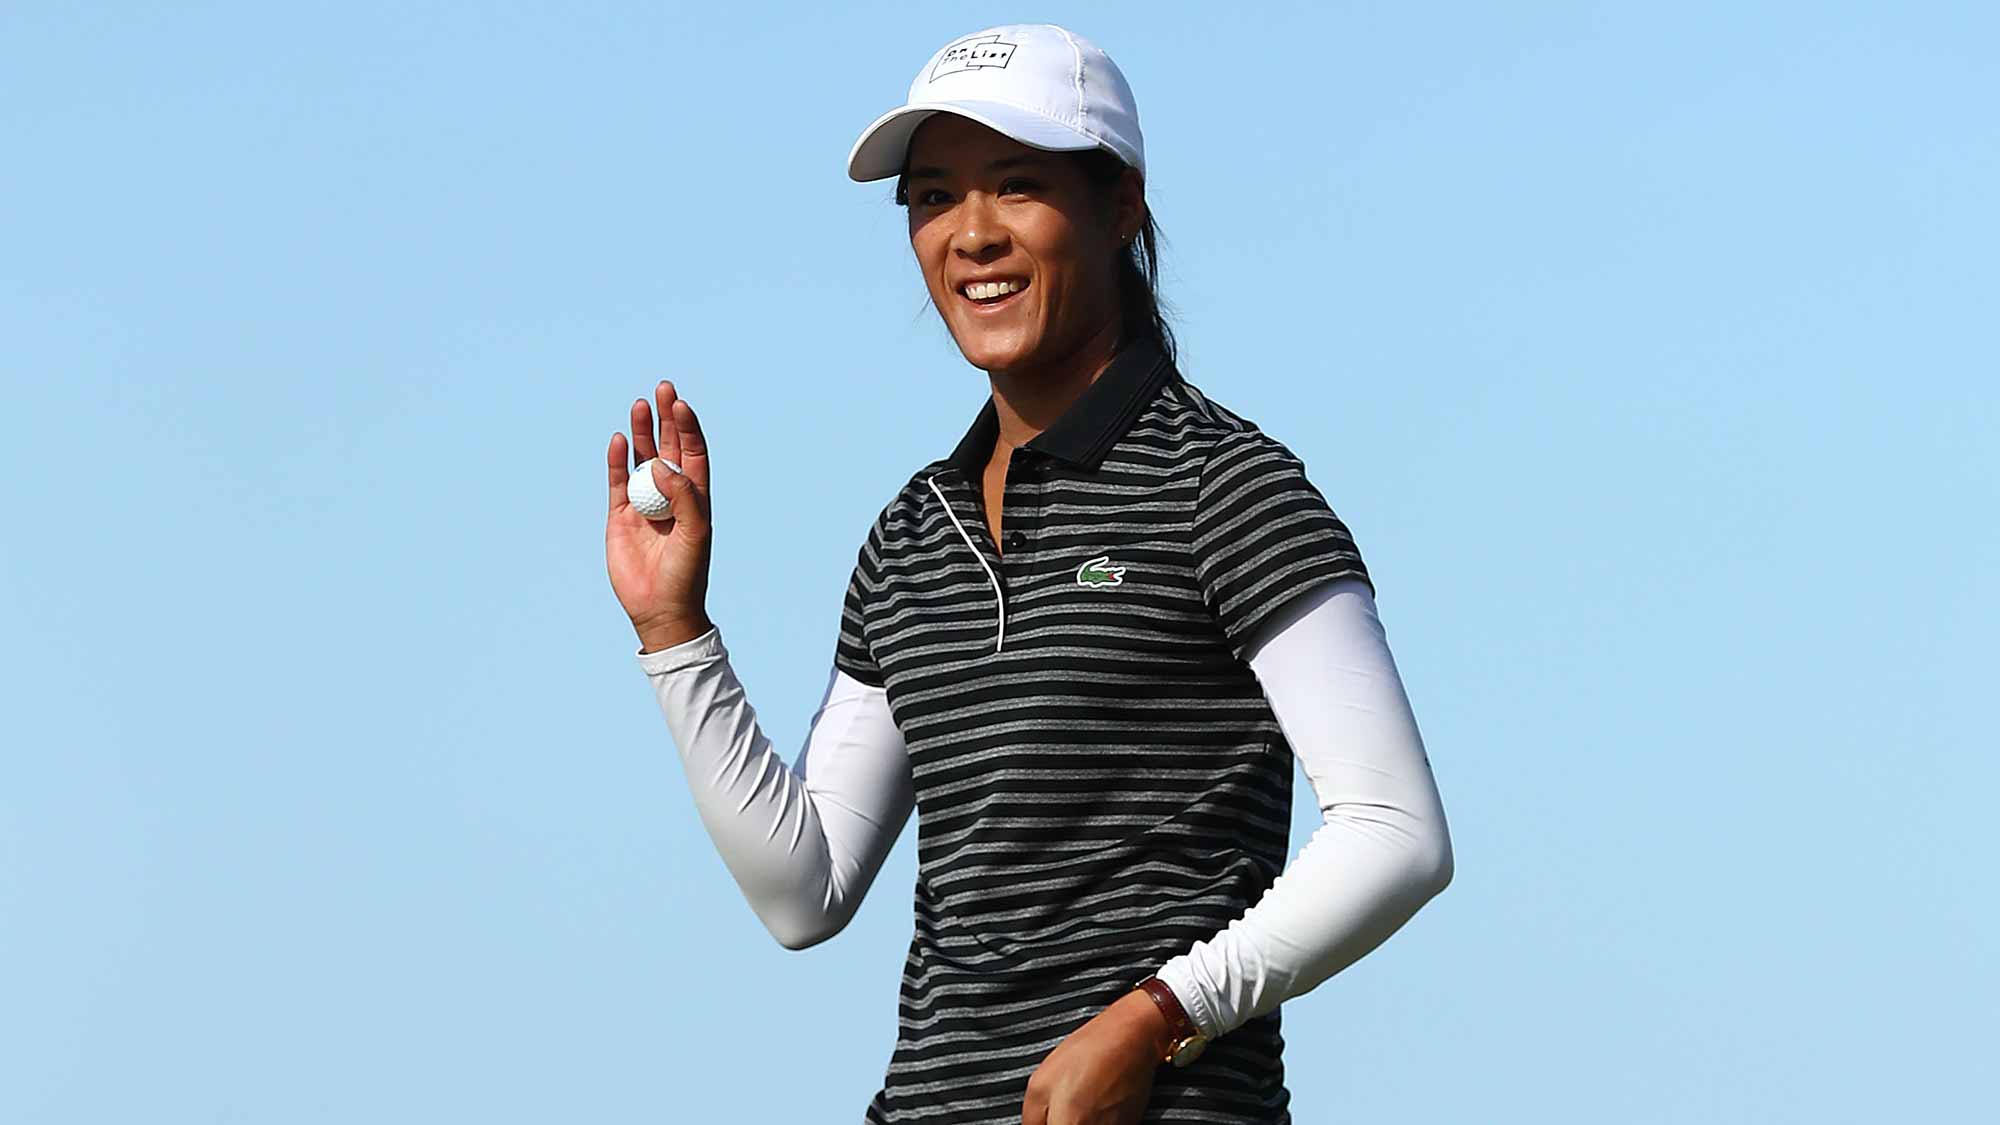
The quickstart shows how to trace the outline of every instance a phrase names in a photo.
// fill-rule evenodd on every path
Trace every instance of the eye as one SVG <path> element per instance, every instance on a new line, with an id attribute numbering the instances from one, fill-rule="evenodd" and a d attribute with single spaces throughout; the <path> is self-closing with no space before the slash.
<path id="1" fill-rule="evenodd" d="M 1039 189 L 1040 185 L 1037 181 L 1026 177 L 1016 177 L 1005 179 L 1001 185 L 1001 194 L 1027 194 Z"/>
<path id="2" fill-rule="evenodd" d="M 917 204 L 924 206 L 929 206 L 944 202 L 949 193 L 937 188 L 930 188 L 919 191 L 917 198 Z"/>

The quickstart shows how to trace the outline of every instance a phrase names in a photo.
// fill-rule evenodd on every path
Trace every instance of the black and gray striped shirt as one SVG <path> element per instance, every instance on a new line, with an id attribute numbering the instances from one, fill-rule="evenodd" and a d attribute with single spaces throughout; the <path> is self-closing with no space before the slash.
<path id="1" fill-rule="evenodd" d="M 999 430 L 990 399 L 952 453 L 919 469 L 880 513 L 860 551 L 843 607 L 835 666 L 884 691 L 911 758 L 919 824 L 913 931 L 901 987 L 897 1040 L 884 1082 L 867 1109 L 868 1122 L 1017 1123 L 1027 1079 L 1052 1049 L 1166 961 L 1241 917 L 1285 867 L 1293 777 L 1292 753 L 1241 651 L 1259 624 L 1318 582 L 1368 575 L 1352 537 L 1287 447 L 1188 384 L 1153 343 L 1132 341 L 1054 424 L 1011 454 L 1002 505 L 1003 554 L 987 532 L 979 483 Z M 1278 1008 L 1218 1038 L 1188 1067 L 1159 1069 L 1145 1122 L 1289 1122 Z"/>

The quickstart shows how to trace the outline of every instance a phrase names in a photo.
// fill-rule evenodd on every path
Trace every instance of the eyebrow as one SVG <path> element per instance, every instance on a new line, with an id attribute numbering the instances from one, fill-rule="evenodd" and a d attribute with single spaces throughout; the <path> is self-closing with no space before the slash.
<path id="1" fill-rule="evenodd" d="M 1045 166 L 1049 160 L 1045 154 L 1027 153 L 1003 157 L 990 162 L 987 166 L 987 171 L 995 171 L 1022 166 Z M 911 181 L 922 179 L 942 178 L 948 174 L 946 169 L 934 166 L 925 166 L 910 169 L 906 178 Z"/>

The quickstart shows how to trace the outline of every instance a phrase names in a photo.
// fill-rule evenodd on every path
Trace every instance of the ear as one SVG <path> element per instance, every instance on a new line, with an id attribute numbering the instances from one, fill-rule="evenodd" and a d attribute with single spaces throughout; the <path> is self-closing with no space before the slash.
<path id="1" fill-rule="evenodd" d="M 1123 170 L 1114 189 L 1113 229 L 1121 236 L 1121 245 L 1129 244 L 1136 238 L 1145 221 L 1147 211 L 1144 196 L 1143 178 L 1137 169 L 1127 166 Z"/>

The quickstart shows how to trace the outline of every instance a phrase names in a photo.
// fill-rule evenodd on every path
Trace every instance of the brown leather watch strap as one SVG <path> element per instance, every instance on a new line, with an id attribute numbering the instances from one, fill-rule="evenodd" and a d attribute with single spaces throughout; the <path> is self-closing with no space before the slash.
<path id="1" fill-rule="evenodd" d="M 1201 1034 L 1199 1030 L 1167 983 L 1157 976 L 1151 976 L 1141 982 L 1137 987 L 1145 991 L 1159 1007 L 1169 1024 L 1169 1051 L 1163 1054 L 1163 1061 L 1171 1061 L 1171 1045 Z"/>

